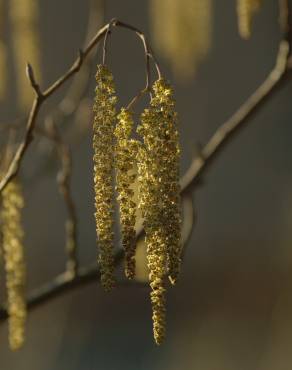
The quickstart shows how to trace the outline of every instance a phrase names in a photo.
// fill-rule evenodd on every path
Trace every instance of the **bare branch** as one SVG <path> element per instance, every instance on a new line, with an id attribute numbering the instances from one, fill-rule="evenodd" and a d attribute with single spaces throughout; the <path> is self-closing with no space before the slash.
<path id="1" fill-rule="evenodd" d="M 84 268 L 80 268 L 77 276 L 74 279 L 71 274 L 67 272 L 65 272 L 59 275 L 52 281 L 46 284 L 39 288 L 32 291 L 29 295 L 27 301 L 27 305 L 29 310 L 34 308 L 48 301 L 83 285 L 89 284 L 91 282 L 97 282 L 100 278 L 100 272 L 97 268 L 95 263 L 94 265 Z M 119 250 L 115 256 L 115 264 L 118 265 L 122 260 L 124 255 L 123 250 Z M 6 307 L 2 307 L 0 310 L 0 321 L 8 318 Z"/>
<path id="2" fill-rule="evenodd" d="M 61 165 L 57 175 L 57 181 L 60 193 L 62 195 L 67 211 L 67 218 L 65 223 L 66 239 L 66 245 L 67 259 L 66 270 L 73 277 L 77 276 L 78 267 L 77 244 L 77 218 L 75 206 L 71 193 L 71 184 L 70 186 L 72 169 L 71 162 L 71 154 L 69 146 L 64 143 L 54 123 L 51 119 L 46 121 L 47 136 L 54 142 Z"/>
<path id="3" fill-rule="evenodd" d="M 196 184 L 200 177 L 207 169 L 220 152 L 228 143 L 230 139 L 242 129 L 251 117 L 276 90 L 276 87 L 284 80 L 287 75 L 287 66 L 290 47 L 287 41 L 285 40 L 280 43 L 275 69 L 272 70 L 267 78 L 236 112 L 221 126 L 217 130 L 202 150 L 201 155 L 194 159 L 188 170 L 181 180 L 182 193 L 185 193 L 191 190 Z"/>

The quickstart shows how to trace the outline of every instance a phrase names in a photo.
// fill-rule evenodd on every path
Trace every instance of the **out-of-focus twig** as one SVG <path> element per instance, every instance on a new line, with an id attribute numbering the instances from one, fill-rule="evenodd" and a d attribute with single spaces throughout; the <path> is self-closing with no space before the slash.
<path id="1" fill-rule="evenodd" d="M 182 231 L 182 235 L 183 255 L 189 241 L 196 222 L 195 211 L 193 195 L 191 194 L 187 194 L 183 199 L 183 222 Z"/>
<path id="2" fill-rule="evenodd" d="M 64 143 L 61 136 L 58 131 L 52 119 L 48 119 L 46 122 L 46 133 L 50 139 L 54 142 L 60 162 L 60 169 L 57 175 L 57 181 L 60 193 L 62 195 L 67 211 L 67 218 L 65 223 L 66 239 L 66 244 L 65 248 L 67 253 L 66 271 L 74 277 L 77 275 L 78 267 L 77 244 L 77 218 L 75 206 L 71 192 L 71 174 L 72 170 L 71 159 L 71 154 L 69 146 Z"/>

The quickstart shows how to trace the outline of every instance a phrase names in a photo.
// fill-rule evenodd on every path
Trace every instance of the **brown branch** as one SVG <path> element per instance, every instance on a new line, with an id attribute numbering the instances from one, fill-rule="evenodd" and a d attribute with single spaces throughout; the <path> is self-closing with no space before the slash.
<path id="1" fill-rule="evenodd" d="M 59 275 L 52 281 L 32 291 L 29 295 L 27 302 L 27 306 L 29 310 L 30 310 L 44 303 L 65 293 L 84 285 L 94 282 L 98 281 L 100 277 L 100 273 L 95 264 L 85 268 L 83 267 L 79 269 L 78 274 L 74 279 L 71 274 L 67 272 L 65 272 Z M 123 250 L 119 250 L 115 256 L 115 264 L 118 265 L 122 261 L 124 254 Z M 0 310 L 0 321 L 8 318 L 6 307 L 2 307 Z"/>
<path id="2" fill-rule="evenodd" d="M 284 39 L 280 44 L 275 67 L 270 73 L 266 79 L 246 101 L 223 125 L 219 127 L 202 150 L 201 155 L 194 159 L 189 168 L 181 180 L 181 186 L 183 194 L 193 189 L 201 176 L 208 168 L 221 151 L 229 143 L 230 139 L 242 129 L 249 121 L 252 116 L 277 90 L 276 88 L 285 80 L 288 74 L 288 60 L 290 48 L 289 43 Z"/>
<path id="3" fill-rule="evenodd" d="M 52 281 L 44 285 L 40 288 L 33 290 L 29 296 L 27 302 L 28 309 L 31 310 L 39 305 L 70 291 L 71 291 L 81 286 L 98 281 L 100 278 L 100 272 L 94 263 L 92 266 L 86 267 L 81 267 L 78 271 L 78 275 L 74 278 L 71 273 L 67 271 L 59 275 Z M 186 199 L 186 216 L 189 215 L 188 221 L 185 229 L 184 240 L 184 244 L 188 240 L 192 230 L 194 221 L 193 218 L 193 203 L 191 198 Z M 121 249 L 115 253 L 115 265 L 118 265 L 124 259 L 124 251 Z M 7 312 L 5 307 L 0 308 L 0 321 L 4 320 L 8 317 Z M 136 282 L 130 282 L 131 286 Z M 120 281 L 122 285 L 126 282 Z M 138 285 L 143 285 L 145 284 L 138 283 Z"/>

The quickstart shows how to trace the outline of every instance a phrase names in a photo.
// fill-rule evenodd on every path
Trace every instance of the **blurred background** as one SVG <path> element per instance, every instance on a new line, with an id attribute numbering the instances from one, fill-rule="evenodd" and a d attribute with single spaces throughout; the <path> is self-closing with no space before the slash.
<path id="1" fill-rule="evenodd" d="M 151 309 L 148 286 L 133 284 L 122 285 L 109 294 L 103 292 L 97 281 L 44 303 L 29 313 L 25 346 L 15 354 L 8 349 L 7 322 L 0 322 L 0 368 L 4 370 L 91 370 L 95 369 L 160 370 L 290 370 L 292 362 L 292 191 L 292 125 L 291 84 L 288 83 L 264 105 L 219 156 L 194 192 L 196 223 L 187 247 L 180 282 L 168 292 L 167 336 L 164 344 L 157 348 L 152 337 Z M 250 39 L 242 28 L 239 36 L 235 0 L 216 1 L 208 0 L 153 1 L 115 0 L 50 0 L 0 0 L 0 123 L 21 127 L 14 132 L 13 140 L 17 142 L 22 139 L 24 124 L 22 117 L 27 115 L 32 97 L 25 75 L 25 62 L 30 61 L 43 88 L 48 86 L 69 67 L 88 36 L 92 36 L 101 25 L 114 17 L 143 29 L 149 38 L 166 76 L 174 86 L 180 120 L 181 143 L 183 149 L 182 174 L 210 136 L 245 100 L 263 80 L 274 65 L 280 37 L 277 0 L 265 0 L 255 16 Z M 55 182 L 58 165 L 52 144 L 38 136 L 26 154 L 21 173 L 26 203 L 24 215 L 26 257 L 28 268 L 28 291 L 40 286 L 65 270 L 65 245 L 64 223 L 66 212 Z M 77 88 L 68 83 L 46 102 L 37 122 L 42 127 L 47 114 L 53 110 L 63 136 L 73 149 L 72 187 L 79 217 L 78 252 L 81 265 L 88 265 L 96 260 L 96 250 L 92 182 L 91 112 L 96 64 L 101 61 L 100 47 L 80 72 L 83 77 L 73 80 Z M 127 103 L 144 84 L 144 59 L 142 47 L 133 33 L 118 28 L 110 38 L 107 60 L 114 74 L 121 105 Z M 145 279 L 144 251 L 140 251 L 138 279 Z M 1 301 L 4 301 L 4 275 L 1 271 Z M 7 142 L 7 131 L 1 130 L 1 146 Z M 137 107 L 137 112 L 142 111 L 143 101 Z"/>

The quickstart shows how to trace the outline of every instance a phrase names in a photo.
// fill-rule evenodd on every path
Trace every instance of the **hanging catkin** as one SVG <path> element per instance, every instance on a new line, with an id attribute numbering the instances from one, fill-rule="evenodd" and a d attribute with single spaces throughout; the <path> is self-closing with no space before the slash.
<path id="1" fill-rule="evenodd" d="M 23 246 L 23 232 L 21 220 L 21 214 L 23 206 L 23 199 L 20 185 L 13 179 L 2 192 L 1 207 L 1 219 L 3 254 L 5 266 L 7 293 L 9 322 L 9 342 L 11 350 L 16 350 L 20 348 L 24 341 L 24 333 L 26 317 L 26 305 L 24 293 L 25 283 L 25 270 Z"/>
<path id="2" fill-rule="evenodd" d="M 120 217 L 122 232 L 122 242 L 125 253 L 125 274 L 129 279 L 133 279 L 135 275 L 135 252 L 136 248 L 135 244 L 136 234 L 135 228 L 136 216 L 136 204 L 133 199 L 134 195 L 134 191 L 131 187 L 136 179 L 136 175 L 133 171 L 136 162 L 137 150 L 137 141 L 130 138 L 133 128 L 133 120 L 131 112 L 129 110 L 122 108 L 118 117 L 117 125 L 115 130 L 116 142 L 116 153 L 115 157 L 116 177 L 116 186 L 118 194 L 118 200 L 120 208 Z"/>
<path id="3" fill-rule="evenodd" d="M 249 39 L 251 35 L 251 27 L 253 18 L 256 13 L 259 9 L 261 5 L 262 0 L 237 0 L 237 7 L 238 23 L 238 27 L 240 36 L 244 39 Z"/>
<path id="4" fill-rule="evenodd" d="M 96 95 L 94 105 L 93 141 L 94 155 L 94 179 L 96 228 L 99 244 L 99 255 L 98 260 L 101 273 L 101 283 L 106 291 L 110 291 L 114 284 L 113 269 L 114 271 L 113 242 L 113 211 L 114 207 L 113 202 L 113 181 L 114 153 L 114 133 L 116 118 L 116 105 L 117 99 L 115 95 L 115 89 L 112 74 L 105 65 L 98 65 L 96 76 Z"/>
<path id="5" fill-rule="evenodd" d="M 141 117 L 141 124 L 138 128 L 138 134 L 142 136 L 143 142 L 138 149 L 138 169 L 140 186 L 139 203 L 144 221 L 146 236 L 147 255 L 151 293 L 151 298 L 153 314 L 153 325 L 154 337 L 157 344 L 161 343 L 165 335 L 165 276 L 169 274 L 171 281 L 175 282 L 179 271 L 181 248 L 181 215 L 179 195 L 179 158 L 180 154 L 177 127 L 177 116 L 174 110 L 174 102 L 171 89 L 164 79 L 160 79 L 153 84 L 153 96 L 149 109 L 145 109 Z"/>

